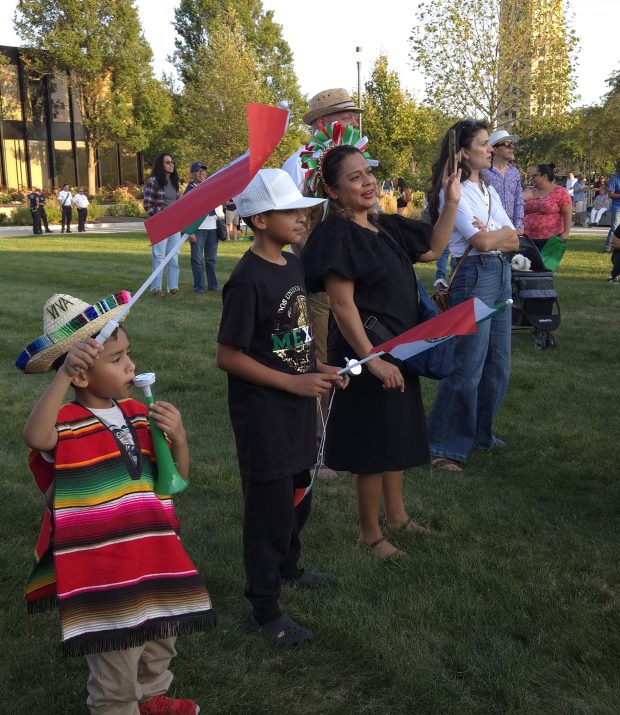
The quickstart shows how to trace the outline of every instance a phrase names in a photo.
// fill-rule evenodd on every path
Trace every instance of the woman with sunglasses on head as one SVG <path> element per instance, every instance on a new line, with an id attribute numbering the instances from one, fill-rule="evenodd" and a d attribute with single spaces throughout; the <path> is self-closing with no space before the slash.
<path id="1" fill-rule="evenodd" d="M 459 472 L 471 449 L 486 450 L 504 444 L 493 435 L 493 421 L 505 394 L 509 382 L 511 353 L 511 312 L 508 308 L 489 320 L 479 323 L 477 334 L 455 337 L 454 367 L 450 375 L 440 381 L 428 420 L 431 462 L 436 468 Z M 450 294 L 451 306 L 477 296 L 490 307 L 511 297 L 510 264 L 505 254 L 517 250 L 519 245 L 516 231 L 505 211 L 496 191 L 482 180 L 481 171 L 490 167 L 492 154 L 486 122 L 464 120 L 453 125 L 460 154 L 461 182 L 461 197 L 449 246 L 454 263 Z M 431 222 L 436 222 L 444 202 L 444 194 L 441 183 L 442 168 L 448 159 L 448 132 L 442 142 L 439 157 L 433 167 L 431 188 L 427 196 Z"/>
<path id="2" fill-rule="evenodd" d="M 525 234 L 534 241 L 538 249 L 542 250 L 548 239 L 552 236 L 560 236 L 563 243 L 568 240 L 572 223 L 572 200 L 567 189 L 554 183 L 554 164 L 543 164 L 537 166 L 531 176 L 534 188 L 525 194 Z"/>
<path id="3" fill-rule="evenodd" d="M 459 174 L 447 175 L 447 161 L 443 164 L 441 181 L 447 196 L 445 206 L 434 227 L 394 214 L 377 216 L 377 183 L 366 155 L 349 143 L 326 149 L 317 170 L 320 179 L 313 191 L 329 199 L 327 217 L 313 229 L 301 255 L 309 292 L 327 291 L 331 310 L 327 344 L 330 363 L 344 366 L 346 358 L 364 358 L 383 340 L 369 324 L 371 316 L 392 337 L 418 324 L 418 291 L 412 263 L 434 261 L 441 255 L 450 237 L 460 195 Z M 359 543 L 379 558 L 390 558 L 401 553 L 383 535 L 379 519 L 381 501 L 385 510 L 385 528 L 410 533 L 422 533 L 430 531 L 409 517 L 403 499 L 404 470 L 430 462 L 419 378 L 388 355 L 368 362 L 360 374 L 351 379 L 345 399 L 335 393 L 332 411 L 326 429 L 325 463 L 334 470 L 355 473 L 359 521 Z M 306 174 L 308 185 L 313 187 L 311 171 Z"/>
<path id="4" fill-rule="evenodd" d="M 152 216 L 161 211 L 179 199 L 179 178 L 174 161 L 170 154 L 165 152 L 158 155 L 154 161 L 151 174 L 143 188 L 143 205 L 147 215 Z M 176 255 L 167 263 L 167 288 L 169 293 L 173 295 L 182 293 L 178 287 L 179 276 L 178 255 L 180 248 L 181 234 L 178 232 L 152 246 L 152 271 L 156 269 L 171 252 L 175 251 Z M 151 284 L 151 294 L 156 297 L 163 297 L 162 287 L 163 277 L 161 271 Z"/>

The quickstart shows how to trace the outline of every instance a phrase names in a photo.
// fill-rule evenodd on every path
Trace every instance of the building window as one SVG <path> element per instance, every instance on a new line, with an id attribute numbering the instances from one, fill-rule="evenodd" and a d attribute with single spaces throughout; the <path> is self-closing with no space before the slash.
<path id="1" fill-rule="evenodd" d="M 99 158 L 98 162 L 100 181 L 101 186 L 115 186 L 119 184 L 117 153 L 116 146 L 103 149 L 99 149 Z"/>
<path id="2" fill-rule="evenodd" d="M 121 148 L 121 159 L 122 177 L 123 183 L 130 182 L 137 184 L 138 182 L 138 171 L 136 155 L 125 148 Z"/>
<path id="3" fill-rule="evenodd" d="M 58 122 L 70 122 L 69 102 L 67 80 L 66 76 L 56 73 L 50 80 L 49 85 L 50 89 L 53 121 Z"/>
<path id="4" fill-rule="evenodd" d="M 47 142 L 43 140 L 29 140 L 30 166 L 32 186 L 38 188 L 50 188 L 50 179 L 48 151 L 47 146 Z"/>
<path id="5" fill-rule="evenodd" d="M 16 139 L 4 139 L 3 146 L 5 158 L 7 182 L 7 187 L 19 189 L 27 188 L 27 179 L 25 155 L 25 144 L 24 140 Z"/>
<path id="6" fill-rule="evenodd" d="M 87 166 L 87 154 L 86 143 L 83 141 L 76 141 L 76 146 L 78 170 L 79 184 L 84 186 L 88 183 Z"/>
<path id="7" fill-rule="evenodd" d="M 73 186 L 75 181 L 75 176 L 73 159 L 72 146 L 71 141 L 60 141 L 56 140 L 54 143 L 54 152 L 56 161 L 57 179 L 58 186 L 62 186 L 63 184 L 67 183 Z"/>
<path id="8" fill-rule="evenodd" d="M 23 113 L 19 91 L 19 80 L 17 66 L 10 63 L 10 65 L 0 65 L 0 100 L 1 118 L 7 120 L 23 121 Z"/>

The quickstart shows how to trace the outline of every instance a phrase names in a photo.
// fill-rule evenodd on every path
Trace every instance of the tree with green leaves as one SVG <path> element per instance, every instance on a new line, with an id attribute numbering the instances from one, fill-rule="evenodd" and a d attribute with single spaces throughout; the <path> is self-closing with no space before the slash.
<path id="1" fill-rule="evenodd" d="M 254 49 L 243 40 L 236 28 L 236 18 L 233 10 L 226 15 L 226 21 L 217 33 L 211 35 L 206 46 L 197 48 L 194 66 L 180 99 L 180 119 L 184 144 L 183 157 L 188 161 L 199 159 L 207 163 L 211 170 L 218 169 L 246 151 L 248 142 L 244 110 L 245 104 L 255 102 L 274 103 L 273 90 L 261 74 Z M 301 140 L 298 132 L 292 129 L 284 137 L 271 160 L 277 166 L 300 145 Z"/>
<path id="2" fill-rule="evenodd" d="M 26 60 L 30 72 L 53 77 L 59 72 L 65 76 L 72 95 L 79 109 L 87 145 L 88 193 L 96 193 L 95 177 L 97 149 L 119 141 L 126 141 L 128 146 L 137 150 L 143 148 L 146 141 L 145 128 L 140 126 L 135 111 L 135 102 L 147 102 L 146 94 L 154 89 L 150 60 L 153 55 L 143 35 L 134 0 L 19 0 L 14 21 L 15 28 L 26 46 L 35 50 Z"/>
<path id="3" fill-rule="evenodd" d="M 366 83 L 363 99 L 364 118 L 363 123 L 364 133 L 369 139 L 369 151 L 381 162 L 376 172 L 380 179 L 396 176 L 404 176 L 408 184 L 416 188 L 422 188 L 429 177 L 439 141 L 450 120 L 436 110 L 416 103 L 409 93 L 402 89 L 398 73 L 389 69 L 387 55 L 380 55 L 374 64 L 370 78 Z"/>
<path id="4" fill-rule="evenodd" d="M 411 57 L 425 75 L 427 100 L 450 115 L 469 116 L 486 119 L 493 128 L 516 123 L 531 116 L 546 116 L 563 113 L 570 102 L 574 88 L 572 56 L 576 49 L 577 39 L 563 14 L 563 0 L 438 0 L 423 0 L 419 6 L 411 38 Z"/>
<path id="5" fill-rule="evenodd" d="M 282 27 L 274 19 L 273 11 L 264 11 L 261 0 L 181 0 L 175 12 L 174 26 L 178 34 L 176 41 L 175 63 L 184 81 L 191 81 L 193 72 L 202 70 L 198 65 L 199 50 L 203 49 L 224 30 L 234 28 L 239 43 L 252 50 L 257 66 L 257 70 L 269 92 L 270 101 L 277 102 L 283 100 L 287 101 L 292 115 L 292 124 L 297 124 L 306 109 L 305 99 L 301 93 L 295 73 L 291 49 L 282 36 Z M 229 78 L 235 74 L 236 67 L 234 61 L 229 68 Z M 234 17 L 234 26 L 230 24 L 230 17 Z"/>

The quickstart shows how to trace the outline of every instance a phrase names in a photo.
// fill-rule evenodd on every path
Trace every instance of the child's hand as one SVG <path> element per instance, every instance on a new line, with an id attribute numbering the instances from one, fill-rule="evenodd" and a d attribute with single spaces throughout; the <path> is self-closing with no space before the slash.
<path id="1" fill-rule="evenodd" d="M 333 387 L 340 389 L 344 389 L 348 386 L 350 377 L 348 373 L 343 376 L 338 374 L 340 368 L 322 363 L 321 362 L 318 368 L 320 372 L 326 375 L 332 382 Z"/>
<path id="2" fill-rule="evenodd" d="M 75 343 L 68 352 L 64 362 L 60 369 L 66 375 L 71 378 L 80 373 L 86 371 L 94 365 L 95 361 L 103 350 L 104 346 L 96 342 L 94 338 L 87 338 L 86 340 Z"/>
<path id="3" fill-rule="evenodd" d="M 305 397 L 319 397 L 327 392 L 331 389 L 333 380 L 333 375 L 318 373 L 310 373 L 291 376 L 290 387 L 290 392 L 297 395 Z"/>
<path id="4" fill-rule="evenodd" d="M 149 407 L 149 416 L 152 417 L 159 428 L 166 433 L 173 445 L 184 444 L 187 440 L 186 434 L 180 413 L 176 407 L 169 403 L 164 401 L 156 401 Z"/>

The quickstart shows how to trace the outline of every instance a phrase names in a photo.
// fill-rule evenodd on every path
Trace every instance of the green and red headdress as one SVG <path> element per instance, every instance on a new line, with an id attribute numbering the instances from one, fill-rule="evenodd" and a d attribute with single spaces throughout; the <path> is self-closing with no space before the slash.
<path id="1" fill-rule="evenodd" d="M 318 196 L 323 185 L 322 170 L 322 164 L 327 154 L 337 146 L 350 145 L 360 150 L 371 166 L 377 166 L 379 161 L 373 160 L 366 149 L 368 142 L 367 136 L 362 137 L 360 131 L 352 125 L 345 125 L 337 121 L 327 125 L 322 125 L 315 132 L 300 154 L 300 163 L 305 172 L 305 184 L 313 195 Z"/>

